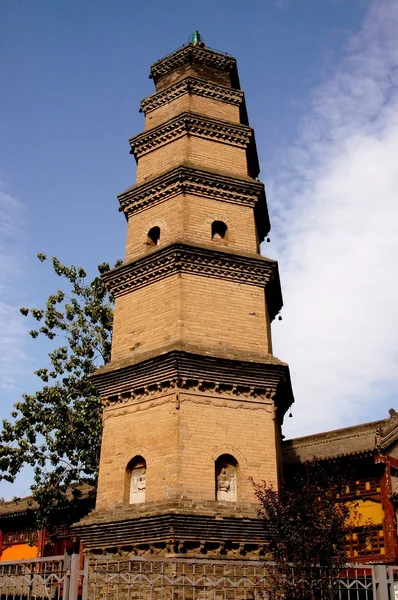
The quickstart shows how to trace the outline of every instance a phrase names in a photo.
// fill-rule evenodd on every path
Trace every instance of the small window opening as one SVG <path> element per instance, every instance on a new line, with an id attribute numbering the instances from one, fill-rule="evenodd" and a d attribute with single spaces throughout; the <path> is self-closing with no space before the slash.
<path id="1" fill-rule="evenodd" d="M 233 502 L 237 502 L 237 468 L 238 464 L 235 458 L 228 454 L 223 454 L 215 461 L 215 477 L 216 499 Z"/>
<path id="2" fill-rule="evenodd" d="M 132 459 L 127 467 L 128 481 L 128 493 L 129 503 L 132 504 L 145 502 L 146 484 L 146 460 L 141 456 L 137 456 Z"/>
<path id="3" fill-rule="evenodd" d="M 160 227 L 156 226 L 150 229 L 147 235 L 147 245 L 151 247 L 153 247 L 159 245 L 160 237 Z"/>
<path id="4" fill-rule="evenodd" d="M 212 234 L 212 240 L 223 239 L 227 238 L 226 237 L 228 227 L 227 226 L 224 222 L 220 221 L 214 221 L 212 224 L 211 230 Z"/>

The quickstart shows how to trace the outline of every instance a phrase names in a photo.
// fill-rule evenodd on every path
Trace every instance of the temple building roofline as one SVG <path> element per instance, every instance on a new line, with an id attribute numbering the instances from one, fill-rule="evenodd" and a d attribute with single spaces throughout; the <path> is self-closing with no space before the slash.
<path id="1" fill-rule="evenodd" d="M 365 454 L 385 454 L 398 444 L 398 414 L 394 409 L 390 409 L 390 417 L 385 419 L 311 435 L 291 439 L 283 441 L 283 456 L 286 463 L 302 462 L 316 458 L 322 460 L 329 460 L 346 456 Z"/>

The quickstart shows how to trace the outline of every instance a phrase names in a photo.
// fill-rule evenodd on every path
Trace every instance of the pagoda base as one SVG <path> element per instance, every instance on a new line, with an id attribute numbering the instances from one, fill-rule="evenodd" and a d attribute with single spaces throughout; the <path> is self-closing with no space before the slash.
<path id="1" fill-rule="evenodd" d="M 110 510 L 96 511 L 72 527 L 81 540 L 85 553 L 110 555 L 115 554 L 127 557 L 136 555 L 224 557 L 239 558 L 267 558 L 267 549 L 270 536 L 262 519 L 257 516 L 257 506 L 239 504 L 229 507 L 227 502 L 206 502 L 202 504 L 195 504 L 187 499 L 172 503 L 147 503 L 140 508 L 120 506 Z"/>

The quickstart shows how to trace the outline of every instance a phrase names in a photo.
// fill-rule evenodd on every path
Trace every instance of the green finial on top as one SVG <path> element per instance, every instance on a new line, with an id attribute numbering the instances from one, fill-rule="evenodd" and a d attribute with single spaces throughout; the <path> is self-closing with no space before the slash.
<path id="1" fill-rule="evenodd" d="M 202 36 L 197 29 L 191 36 L 190 35 L 189 42 L 190 44 L 204 46 L 204 40 Z"/>

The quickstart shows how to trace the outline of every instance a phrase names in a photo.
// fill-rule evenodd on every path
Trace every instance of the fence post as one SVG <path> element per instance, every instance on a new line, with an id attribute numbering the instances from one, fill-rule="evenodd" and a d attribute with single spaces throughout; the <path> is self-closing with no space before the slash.
<path id="1" fill-rule="evenodd" d="M 71 560 L 69 555 L 65 553 L 64 555 L 63 562 L 64 578 L 64 582 L 63 599 L 68 600 L 69 596 L 70 580 L 70 566 Z"/>
<path id="2" fill-rule="evenodd" d="M 79 577 L 80 573 L 80 558 L 79 554 L 72 554 L 71 557 L 70 575 L 69 588 L 69 595 L 68 600 L 77 600 L 78 598 Z"/>
<path id="3" fill-rule="evenodd" d="M 387 576 L 387 570 L 386 565 L 375 565 L 374 570 L 376 582 L 376 596 L 377 600 L 389 600 L 389 596 Z"/>
<path id="4" fill-rule="evenodd" d="M 81 600 L 86 600 L 87 598 L 88 589 L 89 569 L 89 560 L 87 556 L 84 556 L 84 565 L 82 573 L 83 580 L 82 583 L 82 596 Z"/>

